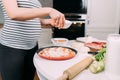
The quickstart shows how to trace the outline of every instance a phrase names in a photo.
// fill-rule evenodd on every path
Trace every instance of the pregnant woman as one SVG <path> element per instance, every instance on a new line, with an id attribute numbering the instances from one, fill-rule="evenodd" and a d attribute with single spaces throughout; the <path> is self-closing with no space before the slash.
<path id="1" fill-rule="evenodd" d="M 63 14 L 60 12 L 52 8 L 48 7 L 41 7 L 41 5 L 39 1 L 37 0 L 0 0 L 0 5 L 2 6 L 2 10 L 4 15 L 4 25 L 0 33 L 0 73 L 2 77 L 2 80 L 33 80 L 35 71 L 35 68 L 33 64 L 33 58 L 34 54 L 38 48 L 37 43 L 38 38 L 39 38 L 41 30 L 41 25 L 50 25 L 54 26 L 58 28 L 62 28 L 63 27 L 65 22 L 65 18 Z M 47 16 L 51 17 L 48 19 L 44 19 L 42 18 Z"/>

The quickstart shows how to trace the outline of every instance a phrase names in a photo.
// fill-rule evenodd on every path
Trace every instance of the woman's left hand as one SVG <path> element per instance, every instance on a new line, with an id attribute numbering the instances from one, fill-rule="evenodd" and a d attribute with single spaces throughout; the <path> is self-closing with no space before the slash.
<path id="1" fill-rule="evenodd" d="M 52 9 L 49 15 L 50 15 L 51 19 L 51 23 L 50 21 L 51 25 L 52 25 L 58 28 L 63 28 L 63 27 L 65 23 L 65 18 L 64 14 L 54 9 Z"/>

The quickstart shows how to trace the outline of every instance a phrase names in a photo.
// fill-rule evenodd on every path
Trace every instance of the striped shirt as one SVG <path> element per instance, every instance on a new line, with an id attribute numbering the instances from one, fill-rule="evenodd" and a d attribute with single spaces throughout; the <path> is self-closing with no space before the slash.
<path id="1" fill-rule="evenodd" d="M 40 20 L 37 18 L 36 18 L 29 20 L 23 21 L 19 21 L 11 20 L 6 13 L 5 9 L 4 8 L 1 0 L 0 0 L 0 4 L 2 7 L 3 12 L 4 16 L 4 25 L 0 33 L 0 43 L 6 46 L 20 49 L 25 49 L 25 50 L 33 48 L 35 46 L 36 46 L 39 36 L 40 36 L 41 28 Z M 17 0 L 18 6 L 19 7 L 28 8 L 32 8 L 36 7 L 37 8 L 41 7 L 41 5 L 39 1 L 37 0 Z"/>

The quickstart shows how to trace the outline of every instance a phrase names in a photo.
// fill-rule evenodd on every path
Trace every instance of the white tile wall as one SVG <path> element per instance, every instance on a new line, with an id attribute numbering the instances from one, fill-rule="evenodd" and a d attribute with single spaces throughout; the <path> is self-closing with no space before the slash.
<path id="1" fill-rule="evenodd" d="M 114 33 L 118 33 L 119 31 L 120 30 L 116 27 L 104 26 L 100 27 L 96 26 L 98 27 L 94 26 L 96 27 L 87 27 L 86 35 L 92 36 L 98 38 L 98 39 L 102 39 L 106 40 L 108 35 Z"/>

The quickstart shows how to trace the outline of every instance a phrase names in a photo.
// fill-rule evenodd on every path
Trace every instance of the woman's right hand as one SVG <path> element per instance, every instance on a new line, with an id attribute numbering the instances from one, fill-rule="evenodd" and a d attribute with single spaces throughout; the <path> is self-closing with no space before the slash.
<path id="1" fill-rule="evenodd" d="M 49 16 L 50 16 L 52 20 L 51 21 L 51 26 L 52 24 L 55 28 L 56 27 L 60 29 L 63 28 L 63 27 L 65 23 L 65 18 L 64 14 L 54 9 L 52 9 L 49 14 Z"/>

